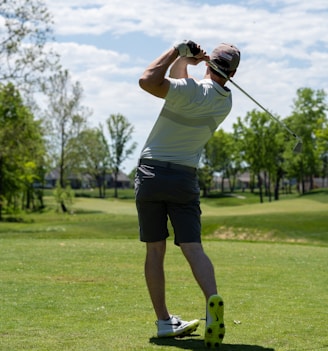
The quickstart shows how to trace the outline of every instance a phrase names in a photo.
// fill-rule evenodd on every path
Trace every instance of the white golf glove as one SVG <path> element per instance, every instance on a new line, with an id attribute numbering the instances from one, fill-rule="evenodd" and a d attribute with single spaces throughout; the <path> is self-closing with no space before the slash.
<path id="1" fill-rule="evenodd" d="M 184 57 L 193 57 L 198 54 L 199 54 L 201 50 L 199 46 L 194 42 L 189 40 L 190 41 L 186 41 L 185 39 L 185 41 L 179 44 L 175 45 L 175 47 L 179 52 L 179 56 Z"/>

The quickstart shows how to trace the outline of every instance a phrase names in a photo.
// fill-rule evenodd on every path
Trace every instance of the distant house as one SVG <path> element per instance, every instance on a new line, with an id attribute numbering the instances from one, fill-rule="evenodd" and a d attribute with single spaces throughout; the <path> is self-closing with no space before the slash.
<path id="1" fill-rule="evenodd" d="M 82 174 L 71 174 L 66 178 L 69 182 L 72 189 L 79 189 L 92 188 L 97 186 L 95 179 L 88 173 Z M 45 183 L 44 188 L 55 188 L 56 184 L 60 177 L 58 169 L 54 169 L 48 173 L 45 177 Z M 119 171 L 117 179 L 117 188 L 129 188 L 131 183 L 129 177 L 125 174 L 123 172 Z M 113 188 L 115 184 L 114 183 L 114 174 L 106 174 L 105 182 L 107 188 Z"/>
<path id="2" fill-rule="evenodd" d="M 120 188 L 130 188 L 131 182 L 128 176 L 124 173 L 120 171 L 119 170 L 117 177 L 117 187 Z M 107 188 L 114 188 L 115 184 L 114 183 L 114 174 L 110 174 L 106 175 L 106 184 Z"/>
<path id="3" fill-rule="evenodd" d="M 235 189 L 249 189 L 251 185 L 251 178 L 250 173 L 247 171 L 238 175 L 236 179 Z M 328 188 L 328 178 L 316 178 L 316 176 L 313 180 L 313 184 L 314 188 Z M 213 189 L 221 189 L 222 183 L 222 176 L 218 173 L 214 173 L 213 178 Z M 284 188 L 288 186 L 293 186 L 297 185 L 296 179 L 289 180 L 285 180 L 281 179 L 281 187 Z M 225 178 L 223 181 L 223 187 L 224 191 L 230 191 L 230 187 L 229 180 Z M 305 189 L 308 190 L 310 189 L 310 184 L 307 180 L 305 183 Z M 255 176 L 255 187 L 258 187 L 258 180 Z M 265 178 L 263 174 L 261 174 L 261 178 L 263 183 L 264 183 Z"/>
<path id="4" fill-rule="evenodd" d="M 314 181 L 315 187 L 322 188 L 328 188 L 328 177 L 326 178 L 314 178 Z"/>
<path id="5" fill-rule="evenodd" d="M 54 169 L 47 174 L 46 173 L 45 179 L 45 183 L 44 187 L 47 188 L 54 188 L 56 185 L 57 180 L 59 180 L 59 171 L 56 169 Z"/>
<path id="6" fill-rule="evenodd" d="M 313 185 L 314 189 L 323 188 L 328 188 L 328 178 L 322 178 L 314 177 L 313 180 Z M 307 192 L 310 188 L 310 183 L 309 181 L 305 181 L 305 189 Z"/>
<path id="7" fill-rule="evenodd" d="M 244 173 L 237 175 L 236 180 L 235 189 L 245 189 L 250 187 L 251 180 L 249 172 L 244 172 Z M 222 180 L 223 182 L 223 187 L 224 191 L 230 191 L 230 184 L 228 179 L 226 178 L 222 179 L 221 175 L 218 173 L 214 173 L 213 177 L 213 181 L 214 189 L 221 189 L 222 185 Z"/>

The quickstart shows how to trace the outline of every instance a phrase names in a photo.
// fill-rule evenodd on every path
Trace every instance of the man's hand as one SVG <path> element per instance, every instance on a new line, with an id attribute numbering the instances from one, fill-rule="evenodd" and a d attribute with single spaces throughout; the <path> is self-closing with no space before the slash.
<path id="1" fill-rule="evenodd" d="M 194 57 L 199 54 L 202 50 L 201 51 L 199 44 L 198 46 L 195 42 L 188 40 L 190 41 L 185 41 L 175 46 L 179 53 L 179 56 L 184 57 Z"/>

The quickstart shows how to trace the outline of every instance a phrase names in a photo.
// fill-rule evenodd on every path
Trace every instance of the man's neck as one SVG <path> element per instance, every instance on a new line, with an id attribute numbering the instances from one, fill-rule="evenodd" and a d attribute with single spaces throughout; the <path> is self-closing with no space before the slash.
<path id="1" fill-rule="evenodd" d="M 206 73 L 204 77 L 204 79 L 210 79 L 214 81 L 220 85 L 220 86 L 224 87 L 227 81 L 226 79 L 222 77 L 222 78 L 218 76 L 209 74 L 210 73 Z"/>

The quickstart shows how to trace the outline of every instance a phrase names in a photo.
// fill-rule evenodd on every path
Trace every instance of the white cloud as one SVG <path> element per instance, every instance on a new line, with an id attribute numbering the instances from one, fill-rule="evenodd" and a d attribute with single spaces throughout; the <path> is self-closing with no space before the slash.
<path id="1" fill-rule="evenodd" d="M 56 44 L 56 50 L 61 54 L 63 66 L 71 71 L 74 79 L 81 82 L 85 92 L 85 105 L 93 109 L 92 123 L 96 125 L 104 121 L 111 113 L 123 113 L 135 127 L 135 138 L 139 145 L 139 151 L 160 109 L 161 101 L 142 92 L 138 85 L 138 78 L 149 61 L 148 57 L 154 58 L 177 40 L 188 39 L 198 41 L 209 51 L 220 42 L 225 41 L 235 43 L 241 50 L 242 58 L 240 66 L 234 80 L 257 100 L 272 112 L 285 117 L 289 114 L 298 88 L 305 87 L 328 90 L 328 36 L 327 5 L 326 0 L 313 0 L 308 2 L 301 0 L 268 1 L 252 0 L 231 2 L 210 5 L 211 1 L 166 0 L 162 1 L 137 0 L 133 1 L 121 0 L 61 0 L 53 1 L 47 0 L 50 11 L 54 14 L 56 25 L 56 34 L 60 36 L 60 42 Z M 223 129 L 230 129 L 237 116 L 243 117 L 256 106 L 232 86 L 234 100 L 234 105 L 230 115 L 223 125 Z M 203 67 L 191 68 L 196 77 L 201 78 L 204 72 Z M 150 37 L 158 39 L 158 46 L 149 46 Z M 88 45 L 83 43 L 83 37 L 73 35 L 88 35 L 89 41 Z M 135 162 L 127 163 L 127 171 L 133 168 Z M 130 33 L 135 40 L 137 34 L 138 43 L 129 41 Z M 90 35 L 94 35 L 95 43 L 90 45 Z M 115 40 L 116 50 L 109 48 Z M 157 43 L 152 38 L 151 43 Z"/>

